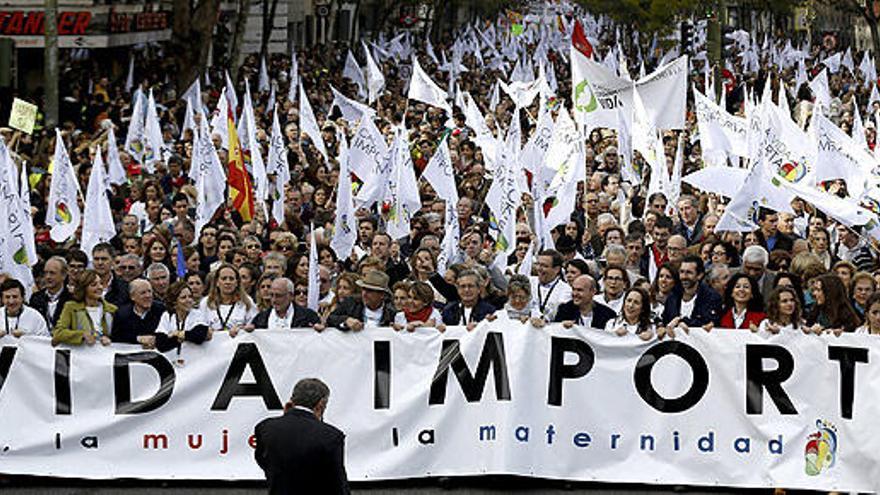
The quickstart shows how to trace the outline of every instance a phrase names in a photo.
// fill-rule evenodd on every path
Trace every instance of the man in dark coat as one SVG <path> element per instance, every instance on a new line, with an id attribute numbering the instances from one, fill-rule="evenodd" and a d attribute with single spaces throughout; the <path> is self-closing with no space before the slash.
<path id="1" fill-rule="evenodd" d="M 497 310 L 494 306 L 480 298 L 480 289 L 482 285 L 482 278 L 475 270 L 464 270 L 459 275 L 456 281 L 456 287 L 459 296 L 459 300 L 447 304 L 442 311 L 443 323 L 447 325 L 464 325 L 471 329 L 479 322 Z"/>
<path id="2" fill-rule="evenodd" d="M 323 421 L 323 414 L 326 409 L 329 396 L 329 388 L 321 380 L 310 378 L 301 380 L 295 386 L 290 400 L 285 407 L 285 412 L 282 416 L 263 420 L 255 428 L 255 460 L 265 472 L 270 495 L 305 494 L 349 494 L 349 488 L 344 463 L 344 433 Z"/>
<path id="3" fill-rule="evenodd" d="M 30 306 L 42 314 L 51 330 L 61 314 L 64 304 L 69 301 L 72 297 L 66 286 L 68 267 L 67 261 L 63 257 L 55 256 L 45 262 L 43 274 L 43 288 L 31 295 Z"/>
<path id="4" fill-rule="evenodd" d="M 155 344 L 156 337 L 155 333 L 162 315 L 166 309 L 162 304 L 154 300 L 152 287 L 148 281 L 142 279 L 138 279 L 131 282 L 129 295 L 131 302 L 120 307 L 114 317 L 111 332 L 111 341 L 122 343 L 139 343 L 148 348 L 152 348 Z"/>
<path id="5" fill-rule="evenodd" d="M 292 328 L 309 328 L 320 322 L 320 318 L 316 312 L 308 308 L 297 305 L 293 300 L 295 285 L 290 279 L 284 277 L 273 280 L 270 289 L 272 307 L 258 313 L 251 322 L 256 329 L 286 330 Z"/>
<path id="6" fill-rule="evenodd" d="M 554 321 L 580 325 L 604 331 L 607 321 L 615 318 L 616 314 L 614 310 L 603 304 L 593 301 L 597 291 L 597 284 L 591 275 L 581 275 L 572 281 L 572 300 L 559 306 Z"/>

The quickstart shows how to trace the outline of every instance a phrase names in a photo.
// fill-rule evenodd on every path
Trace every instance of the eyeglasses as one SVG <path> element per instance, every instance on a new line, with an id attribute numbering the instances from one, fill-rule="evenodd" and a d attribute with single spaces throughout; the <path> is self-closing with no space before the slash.
<path id="1" fill-rule="evenodd" d="M 278 245 L 277 248 L 282 251 L 288 251 L 293 249 L 293 246 L 289 245 Z"/>
<path id="2" fill-rule="evenodd" d="M 307 295 L 307 290 L 305 289 L 297 289 L 294 291 L 294 295 Z"/>

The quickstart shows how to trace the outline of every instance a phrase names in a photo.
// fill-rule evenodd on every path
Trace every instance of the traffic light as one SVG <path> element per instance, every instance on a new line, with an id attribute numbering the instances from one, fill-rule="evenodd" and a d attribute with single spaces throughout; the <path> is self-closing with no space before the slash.
<path id="1" fill-rule="evenodd" d="M 694 36 L 693 25 L 687 21 L 683 21 L 680 25 L 680 34 L 681 38 L 680 40 L 682 53 L 692 53 Z"/>
<path id="2" fill-rule="evenodd" d="M 735 32 L 735 28 L 728 26 L 723 26 L 722 29 L 722 54 L 721 52 L 722 59 L 733 59 L 738 52 L 737 43 L 733 33 Z"/>

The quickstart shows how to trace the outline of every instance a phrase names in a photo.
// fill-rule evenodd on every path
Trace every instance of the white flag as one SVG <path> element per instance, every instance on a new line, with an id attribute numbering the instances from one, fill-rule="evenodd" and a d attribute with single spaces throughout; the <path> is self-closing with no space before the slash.
<path id="1" fill-rule="evenodd" d="M 831 96 L 827 73 L 829 69 L 823 69 L 822 72 L 809 82 L 809 86 L 815 98 L 815 103 L 823 108 L 823 111 L 827 112 L 830 108 Z"/>
<path id="2" fill-rule="evenodd" d="M 300 132 L 309 136 L 313 144 L 323 157 L 326 163 L 328 156 L 318 124 L 302 84 L 300 84 L 299 95 L 299 108 Z"/>
<path id="3" fill-rule="evenodd" d="M 23 239 L 26 255 L 27 253 L 27 264 L 31 266 L 35 265 L 38 260 L 35 244 L 35 232 L 31 210 L 30 190 L 26 165 L 22 164 L 19 183 L 20 187 L 19 194 L 23 219 L 22 223 L 23 227 Z"/>
<path id="4" fill-rule="evenodd" d="M 249 83 L 245 80 L 246 89 L 245 93 L 241 119 L 238 128 L 238 135 L 247 170 L 252 174 L 254 183 L 254 192 L 256 203 L 262 206 L 265 213 L 265 201 L 269 196 L 267 170 L 263 159 L 261 146 L 256 137 L 256 126 Z"/>
<path id="5" fill-rule="evenodd" d="M 264 92 L 270 90 L 270 80 L 269 76 L 265 57 L 261 57 L 260 62 L 259 74 L 258 81 L 258 92 Z"/>
<path id="6" fill-rule="evenodd" d="M 861 149 L 869 150 L 864 125 L 864 123 L 860 114 L 858 100 L 854 94 L 852 101 L 853 103 L 853 114 L 852 137 L 854 141 L 858 144 Z"/>
<path id="7" fill-rule="evenodd" d="M 145 154 L 143 164 L 146 170 L 150 173 L 154 173 L 154 165 L 158 162 L 164 162 L 164 156 L 167 149 L 165 145 L 154 98 L 152 88 L 149 94 L 146 115 L 146 132 L 145 137 L 149 151 Z"/>
<path id="8" fill-rule="evenodd" d="M 438 87 L 422 69 L 418 61 L 414 56 L 412 76 L 407 97 L 408 99 L 418 101 L 444 109 L 448 115 L 452 116 L 452 110 L 449 104 L 446 100 L 447 92 Z"/>
<path id="9" fill-rule="evenodd" d="M 186 106 L 184 116 L 184 121 L 181 127 L 180 131 L 180 135 L 178 140 L 183 140 L 185 136 L 185 131 L 189 129 L 195 132 L 196 127 L 195 120 L 195 113 L 192 101 L 188 99 L 186 101 Z"/>
<path id="10" fill-rule="evenodd" d="M 239 103 L 236 92 L 235 87 L 227 70 L 225 74 L 226 87 L 225 85 L 226 93 L 226 97 L 229 104 L 230 104 L 233 111 L 233 116 L 235 116 L 237 111 L 238 111 Z M 223 116 L 224 120 L 227 119 L 227 115 L 225 113 Z"/>
<path id="11" fill-rule="evenodd" d="M 145 120 L 146 116 L 145 101 L 145 96 L 139 87 L 132 96 L 132 111 L 129 122 L 128 129 L 124 146 L 125 151 L 130 155 L 135 162 L 143 164 L 146 144 L 145 133 Z"/>
<path id="12" fill-rule="evenodd" d="M 349 166 L 349 152 L 346 138 L 343 132 L 337 129 L 337 135 L 339 142 L 339 164 L 340 168 L 337 187 L 337 202 L 333 234 L 330 245 L 340 260 L 348 259 L 357 239 L 357 222 L 355 216 L 355 210 L 352 195 L 352 184 Z"/>
<path id="13" fill-rule="evenodd" d="M 685 125 L 687 93 L 688 57 L 684 55 L 661 67 L 636 82 L 635 86 L 645 104 L 647 114 L 651 122 L 659 129 L 684 129 Z"/>
<path id="14" fill-rule="evenodd" d="M 298 63 L 296 55 L 296 51 L 294 47 L 291 53 L 291 64 L 289 74 L 289 82 L 290 84 L 288 94 L 288 99 L 291 103 L 296 99 L 297 93 L 297 89 L 299 84 L 298 67 Z"/>
<path id="15" fill-rule="evenodd" d="M 385 85 L 385 79 L 380 69 L 372 57 L 370 51 L 365 44 L 362 43 L 364 49 L 366 60 L 368 98 L 368 102 L 372 105 L 380 95 Z"/>
<path id="16" fill-rule="evenodd" d="M 820 113 L 813 116 L 812 124 L 816 128 L 811 130 L 815 137 L 816 154 L 815 167 L 815 181 L 819 182 L 841 178 L 845 180 L 849 194 L 856 198 L 861 196 L 871 175 L 875 165 L 875 161 L 868 150 L 848 135 L 825 116 Z"/>
<path id="17" fill-rule="evenodd" d="M 113 126 L 111 126 L 108 132 L 107 147 L 107 151 L 109 174 L 109 183 L 115 185 L 123 185 L 127 180 L 127 176 L 126 171 L 121 161 L 114 131 Z"/>
<path id="18" fill-rule="evenodd" d="M 350 122 L 357 122 L 366 116 L 366 118 L 372 118 L 375 114 L 375 110 L 368 106 L 347 97 L 330 85 L 331 90 L 334 97 L 331 107 L 335 107 L 339 108 L 343 118 Z"/>
<path id="19" fill-rule="evenodd" d="M 422 173 L 422 177 L 431 185 L 439 197 L 448 202 L 457 197 L 455 174 L 449 153 L 448 142 L 448 138 L 444 137 Z"/>
<path id="20" fill-rule="evenodd" d="M 364 184 L 365 188 L 372 183 L 372 178 L 376 170 L 384 169 L 388 153 L 388 146 L 384 137 L 378 129 L 371 118 L 363 118 L 360 122 L 352 138 L 349 149 L 349 168 Z M 358 197 L 360 202 L 361 193 L 359 192 Z"/>
<path id="21" fill-rule="evenodd" d="M 832 74 L 838 72 L 841 64 L 841 60 L 842 54 L 838 52 L 826 58 L 821 62 Z"/>
<path id="22" fill-rule="evenodd" d="M 134 86 L 134 57 L 133 53 L 130 57 L 128 71 L 125 85 L 125 89 L 127 93 L 131 93 L 131 91 Z"/>
<path id="23" fill-rule="evenodd" d="M 393 168 L 388 177 L 384 197 L 385 202 L 390 206 L 385 229 L 392 239 L 399 239 L 410 235 L 410 219 L 421 207 L 420 196 L 405 129 L 399 129 L 397 138 L 392 153 Z"/>
<path id="24" fill-rule="evenodd" d="M 715 229 L 716 232 L 749 232 L 758 228 L 757 224 L 759 208 L 764 207 L 777 211 L 792 212 L 790 202 L 795 196 L 781 186 L 782 180 L 768 177 L 766 168 L 763 162 L 759 161 L 754 163 L 748 175 L 740 188 L 726 207 Z"/>
<path id="25" fill-rule="evenodd" d="M 310 246 L 308 262 L 307 301 L 307 307 L 314 311 L 318 311 L 318 307 L 320 296 L 319 292 L 320 288 L 318 254 L 317 250 L 314 225 L 312 225 L 310 231 Z"/>
<path id="26" fill-rule="evenodd" d="M 517 157 L 518 144 L 515 139 L 517 133 L 519 112 L 515 111 L 511 119 L 508 135 L 503 144 L 498 146 L 495 170 L 493 176 L 493 180 L 485 200 L 493 215 L 498 232 L 494 248 L 494 253 L 501 253 L 502 261 L 506 261 L 506 257 L 515 249 L 515 225 L 517 217 L 516 213 L 521 203 L 521 192 L 517 175 L 523 173 Z"/>
<path id="27" fill-rule="evenodd" d="M 748 157 L 748 121 L 744 118 L 734 116 L 695 89 L 693 93 L 703 159 L 708 163 L 714 165 L 723 165 L 726 161 L 727 157 L 732 155 L 737 156 Z"/>
<path id="28" fill-rule="evenodd" d="M 81 249 L 91 258 L 92 249 L 99 243 L 108 242 L 116 235 L 116 231 L 105 183 L 104 161 L 99 147 L 89 177 L 84 210 L 81 243 Z"/>
<path id="29" fill-rule="evenodd" d="M 228 116 L 229 102 L 226 96 L 226 88 L 224 87 L 221 91 L 220 96 L 218 100 L 216 109 L 211 122 L 211 126 L 212 134 L 220 135 L 222 148 L 227 149 L 228 147 Z"/>
<path id="30" fill-rule="evenodd" d="M 218 208 L 224 204 L 226 196 L 226 175 L 214 145 L 205 119 L 200 119 L 200 128 L 196 136 L 196 140 L 193 151 L 193 159 L 190 174 L 195 182 L 197 193 L 197 202 L 195 220 L 197 234 L 201 232 L 202 227 L 208 223 Z"/>
<path id="31" fill-rule="evenodd" d="M 18 172 L 16 165 L 6 145 L 0 139 L 0 203 L 6 223 L 6 228 L 1 234 L 5 236 L 11 255 L 10 259 L 15 266 L 6 268 L 17 278 L 23 275 L 27 278 L 20 279 L 29 290 L 33 282 L 29 269 L 38 261 L 35 245 L 33 224 L 30 209 L 30 195 L 27 179 L 26 166 L 22 162 L 21 173 Z M 17 184 L 17 180 L 22 180 L 21 185 Z"/>
<path id="32" fill-rule="evenodd" d="M 11 175 L 5 166 L 1 173 L 4 177 L 0 179 L 3 183 L 0 188 L 4 197 L 0 199 L 4 212 L 0 217 L 0 272 L 8 273 L 15 279 L 20 281 L 25 287 L 25 298 L 29 296 L 34 285 L 34 281 L 30 265 L 30 259 L 26 253 L 24 224 L 25 218 L 20 208 L 21 204 L 18 192 L 6 177 Z M 14 165 L 4 144 L 0 143 L 2 147 L 0 154 L 5 155 L 0 160 L 8 165 Z"/>
<path id="33" fill-rule="evenodd" d="M 358 97 L 363 98 L 368 96 L 366 88 L 367 84 L 362 70 L 359 66 L 352 52 L 349 49 L 343 71 L 343 77 L 348 78 L 358 86 Z"/>
<path id="34" fill-rule="evenodd" d="M 287 154 L 287 150 L 284 144 L 283 135 L 281 130 L 276 108 L 273 108 L 273 120 L 266 171 L 268 175 L 275 175 L 275 180 L 270 185 L 270 195 L 273 201 L 272 216 L 279 225 L 283 224 L 284 218 L 284 187 L 291 179 Z"/>
<path id="35" fill-rule="evenodd" d="M 46 223 L 51 227 L 50 236 L 56 242 L 63 243 L 73 236 L 81 221 L 82 216 L 77 201 L 79 188 L 74 170 L 60 132 L 56 127 L 56 141 L 53 162 L 53 166 L 47 208 Z"/>

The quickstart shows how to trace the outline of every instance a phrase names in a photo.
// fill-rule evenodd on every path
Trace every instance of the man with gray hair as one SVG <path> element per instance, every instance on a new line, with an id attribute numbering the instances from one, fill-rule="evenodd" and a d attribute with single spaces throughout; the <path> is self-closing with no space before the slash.
<path id="1" fill-rule="evenodd" d="M 153 289 L 149 281 L 138 279 L 129 283 L 129 295 L 131 302 L 120 307 L 114 317 L 111 332 L 111 338 L 113 342 L 128 343 L 139 343 L 145 348 L 153 348 L 155 344 L 155 332 L 165 308 L 162 304 L 154 300 Z"/>
<path id="2" fill-rule="evenodd" d="M 283 330 L 288 330 L 292 328 L 310 328 L 321 321 L 318 315 L 314 310 L 294 304 L 294 293 L 295 285 L 290 279 L 282 277 L 271 281 L 270 292 L 272 307 L 258 313 L 251 322 L 256 329 Z"/>
<path id="3" fill-rule="evenodd" d="M 146 273 L 147 279 L 152 287 L 155 296 L 160 299 L 164 299 L 166 291 L 170 283 L 170 271 L 168 267 L 161 263 L 152 263 L 147 269 Z"/>
<path id="4" fill-rule="evenodd" d="M 141 262 L 141 258 L 137 255 L 132 253 L 128 253 L 117 258 L 116 265 L 114 270 L 116 275 L 121 279 L 129 283 L 143 275 L 143 270 Z"/>
<path id="5" fill-rule="evenodd" d="M 757 245 L 753 245 L 746 248 L 743 253 L 742 260 L 742 265 L 739 271 L 753 278 L 757 283 L 765 302 L 769 302 L 769 296 L 773 288 L 773 283 L 775 279 L 776 273 L 766 269 L 770 258 L 769 255 L 764 247 Z"/>
<path id="6" fill-rule="evenodd" d="M 330 393 L 329 387 L 317 378 L 307 378 L 296 383 L 291 397 L 285 407 L 283 416 L 262 420 L 255 428 L 255 460 L 265 473 L 270 494 L 288 494 L 292 493 L 315 494 L 350 494 L 344 463 L 344 433 L 323 421 L 323 416 L 327 406 Z"/>

